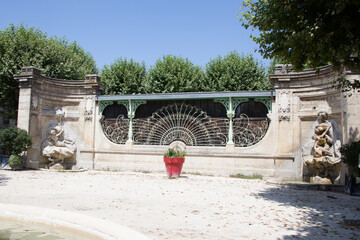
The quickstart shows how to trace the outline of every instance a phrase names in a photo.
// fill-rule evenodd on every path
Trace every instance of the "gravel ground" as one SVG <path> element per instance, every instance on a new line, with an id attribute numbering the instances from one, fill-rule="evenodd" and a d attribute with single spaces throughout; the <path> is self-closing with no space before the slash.
<path id="1" fill-rule="evenodd" d="M 28 205 L 77 212 L 112 221 L 116 223 L 130 227 L 154 239 L 222 239 L 335 239 L 360 239 L 360 225 L 349 225 L 347 220 L 360 220 L 360 197 L 350 196 L 345 194 L 321 191 L 303 190 L 298 190 L 268 183 L 261 180 L 251 180 L 223 177 L 215 177 L 184 174 L 178 179 L 168 179 L 164 173 L 119 172 L 103 171 L 68 172 L 38 171 L 4 171 L 0 172 L 0 203 L 6 203 Z"/>

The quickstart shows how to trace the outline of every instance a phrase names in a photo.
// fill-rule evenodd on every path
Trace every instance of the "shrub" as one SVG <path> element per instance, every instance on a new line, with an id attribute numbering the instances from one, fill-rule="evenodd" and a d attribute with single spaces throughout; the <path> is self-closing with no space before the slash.
<path id="1" fill-rule="evenodd" d="M 183 151 L 176 149 L 170 148 L 164 153 L 164 157 L 177 158 L 181 158 L 185 157 L 186 154 L 185 151 Z"/>
<path id="2" fill-rule="evenodd" d="M 352 142 L 348 144 L 343 145 L 340 149 L 340 151 L 342 155 L 342 159 L 345 164 L 348 165 L 351 171 L 354 171 L 359 174 L 359 170 L 358 166 L 359 162 L 360 146 L 360 141 L 356 141 L 358 142 Z"/>
<path id="3" fill-rule="evenodd" d="M 9 159 L 9 163 L 8 161 L 9 166 L 13 169 L 22 165 L 23 163 L 23 158 L 21 156 L 17 155 L 11 155 Z"/>
<path id="4" fill-rule="evenodd" d="M 17 128 L 18 127 L 10 127 L 0 132 L 0 147 L 4 149 L 5 149 L 6 154 L 11 155 L 18 155 L 24 151 L 31 147 L 32 141 L 31 137 L 29 136 L 25 130 Z"/>

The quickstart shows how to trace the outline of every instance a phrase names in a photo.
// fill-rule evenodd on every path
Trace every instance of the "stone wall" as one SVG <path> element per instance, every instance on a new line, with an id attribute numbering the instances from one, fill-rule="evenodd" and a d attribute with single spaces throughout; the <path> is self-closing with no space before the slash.
<path id="1" fill-rule="evenodd" d="M 287 67 L 283 65 L 278 65 L 274 74 L 270 78 L 275 87 L 276 96 L 272 103 L 272 111 L 269 115 L 271 122 L 268 131 L 263 139 L 258 143 L 249 147 L 187 147 L 187 155 L 183 170 L 189 172 L 210 173 L 218 175 L 224 175 L 240 173 L 247 175 L 258 174 L 269 177 L 277 177 L 290 180 L 302 180 L 304 173 L 304 151 L 311 147 L 313 134 L 318 112 L 322 108 L 326 108 L 329 114 L 329 119 L 338 131 L 342 143 L 346 143 L 352 140 L 359 140 L 360 112 L 360 97 L 358 92 L 347 97 L 341 92 L 332 87 L 332 82 L 338 78 L 338 73 L 334 71 L 331 66 L 322 67 L 319 72 L 308 70 L 301 72 L 293 72 Z M 50 130 L 57 124 L 56 110 L 61 108 L 64 112 L 63 124 L 64 132 L 76 141 L 77 150 L 75 158 L 68 162 L 84 168 L 151 171 L 165 171 L 162 157 L 168 146 L 144 146 L 129 144 L 120 145 L 112 143 L 104 134 L 101 125 L 100 102 L 96 100 L 102 88 L 99 77 L 95 75 L 88 75 L 85 80 L 66 80 L 52 79 L 42 76 L 38 69 L 31 67 L 25 67 L 17 78 L 20 88 L 18 126 L 28 131 L 33 138 L 33 146 L 28 152 L 27 167 L 32 168 L 44 167 L 47 162 L 41 153 Z M 346 79 L 359 79 L 359 75 L 346 70 Z"/>
<path id="2" fill-rule="evenodd" d="M 359 131 L 360 123 L 359 118 L 360 101 L 358 92 L 348 93 L 343 93 L 333 87 L 333 81 L 339 78 L 339 73 L 333 70 L 331 66 L 322 67 L 318 73 L 312 70 L 306 70 L 302 72 L 293 72 L 290 67 L 283 65 L 276 66 L 275 74 L 271 75 L 270 78 L 276 90 L 276 104 L 279 124 L 278 133 L 278 152 L 293 153 L 295 157 L 300 176 L 304 174 L 306 179 L 306 173 L 303 168 L 303 163 L 304 152 L 313 145 L 314 124 L 316 123 L 318 111 L 325 108 L 328 112 L 329 120 L 334 126 L 334 130 L 341 140 L 342 144 L 355 140 L 360 138 Z M 360 78 L 355 74 L 350 71 L 345 71 L 348 79 Z M 344 168 L 342 174 L 346 173 Z"/>
<path id="3" fill-rule="evenodd" d="M 61 109 L 64 111 L 63 126 L 65 135 L 75 140 L 75 143 L 78 149 L 74 159 L 68 162 L 71 164 L 76 164 L 76 156 L 79 156 L 79 149 L 85 147 L 92 148 L 92 143 L 94 128 L 94 103 L 95 97 L 99 94 L 102 87 L 100 79 L 97 75 L 87 75 L 85 80 L 67 80 L 47 78 L 41 75 L 41 71 L 33 67 L 24 67 L 19 75 L 15 77 L 19 84 L 20 91 L 19 96 L 18 121 L 18 127 L 26 130 L 32 137 L 33 143 L 32 148 L 28 150 L 28 154 L 26 163 L 26 167 L 31 168 L 35 168 L 44 167 L 48 162 L 46 158 L 42 156 L 42 152 L 45 142 L 49 136 L 50 129 L 57 125 L 56 110 Z"/>

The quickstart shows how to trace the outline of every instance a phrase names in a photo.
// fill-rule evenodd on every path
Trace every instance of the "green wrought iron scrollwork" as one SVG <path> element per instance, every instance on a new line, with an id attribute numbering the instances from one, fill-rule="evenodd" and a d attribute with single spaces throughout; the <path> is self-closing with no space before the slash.
<path id="1" fill-rule="evenodd" d="M 118 104 L 121 104 L 125 106 L 127 110 L 129 119 L 130 118 L 134 118 L 135 116 L 136 109 L 142 104 L 146 104 L 146 101 L 144 100 L 128 100 L 124 101 L 117 101 Z"/>
<path id="2" fill-rule="evenodd" d="M 238 117 L 233 119 L 233 123 L 234 125 L 233 129 L 234 135 L 234 143 L 236 147 L 248 147 L 254 145 L 260 141 L 265 135 L 268 129 L 270 121 L 268 118 L 262 119 L 256 119 L 250 120 L 248 116 L 244 114 L 242 114 Z"/>
<path id="3" fill-rule="evenodd" d="M 266 107 L 269 113 L 271 113 L 272 109 L 272 99 L 270 98 L 255 98 L 254 100 L 255 102 L 259 102 L 263 103 Z"/>
<path id="4" fill-rule="evenodd" d="M 130 100 L 130 99 L 126 101 L 118 101 L 118 104 L 123 104 L 126 108 L 128 113 L 129 121 L 128 134 L 128 138 L 126 142 L 131 143 L 133 143 L 133 119 L 135 116 L 136 109 L 142 104 L 144 104 L 147 102 L 143 100 Z"/>
<path id="5" fill-rule="evenodd" d="M 234 138 L 233 131 L 233 119 L 235 115 L 235 110 L 239 104 L 240 105 L 243 102 L 247 102 L 250 100 L 247 98 L 236 98 L 228 97 L 230 98 L 221 99 L 217 99 L 213 101 L 218 102 L 219 102 L 223 104 L 227 111 L 227 116 L 229 119 L 228 136 L 228 140 L 227 144 L 232 145 L 234 144 L 233 139 Z"/>
<path id="6" fill-rule="evenodd" d="M 124 144 L 130 140 L 129 134 L 133 132 L 133 138 L 134 144 L 143 145 L 168 145 L 175 141 L 181 141 L 190 146 L 224 146 L 229 143 L 228 136 L 232 137 L 231 142 L 237 147 L 246 147 L 251 146 L 259 142 L 265 135 L 268 129 L 270 121 L 268 118 L 250 118 L 244 114 L 236 118 L 213 118 L 208 116 L 206 112 L 196 107 L 184 103 L 180 104 L 174 103 L 161 108 L 156 111 L 150 117 L 142 119 L 125 119 L 122 115 L 115 119 L 103 119 L 102 122 L 104 133 L 109 140 L 118 144 Z M 240 103 L 236 103 L 232 107 L 233 111 Z M 132 122 L 133 121 L 132 131 L 130 131 Z M 231 129 L 231 136 L 229 133 Z"/>
<path id="7" fill-rule="evenodd" d="M 99 112 L 101 116 L 103 112 L 106 107 L 110 105 L 114 104 L 114 101 L 101 101 L 100 104 L 100 112 Z"/>
<path id="8" fill-rule="evenodd" d="M 233 116 L 237 107 L 242 103 L 244 102 L 248 102 L 249 100 L 249 98 L 236 98 L 228 97 L 230 98 L 216 99 L 215 98 L 214 102 L 218 102 L 222 104 L 225 108 L 227 112 L 227 114 L 231 114 Z"/>
<path id="9" fill-rule="evenodd" d="M 135 127 L 136 131 L 134 138 L 136 144 L 157 145 L 168 145 L 174 141 L 181 141 L 190 146 L 225 146 L 227 139 L 221 128 L 225 126 L 220 126 L 223 121 L 219 123 L 215 121 L 203 111 L 194 106 L 183 104 L 172 104 L 161 108 L 150 117 L 144 120 L 136 119 Z"/>
<path id="10" fill-rule="evenodd" d="M 105 136 L 112 142 L 118 144 L 125 144 L 125 143 L 128 139 L 129 119 L 125 119 L 123 115 L 119 115 L 115 120 L 113 119 L 103 119 L 101 123 Z"/>

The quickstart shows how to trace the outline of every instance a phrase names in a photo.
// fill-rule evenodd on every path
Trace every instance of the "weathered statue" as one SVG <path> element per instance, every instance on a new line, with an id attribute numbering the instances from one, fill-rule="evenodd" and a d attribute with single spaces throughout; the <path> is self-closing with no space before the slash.
<path id="1" fill-rule="evenodd" d="M 305 159 L 305 165 L 312 170 L 315 176 L 310 179 L 311 182 L 318 183 L 327 183 L 331 184 L 331 179 L 336 183 L 339 179 L 335 178 L 339 177 L 339 173 L 334 170 L 339 168 L 338 164 L 341 160 L 341 156 L 339 150 L 341 144 L 340 140 L 334 136 L 334 127 L 332 123 L 328 120 L 328 115 L 327 111 L 323 109 L 318 112 L 318 119 L 314 129 L 314 135 L 311 137 L 314 141 L 313 146 L 311 152 L 311 158 Z M 334 179 L 334 171 L 336 175 Z"/>
<path id="2" fill-rule="evenodd" d="M 56 115 L 58 120 L 57 126 L 50 130 L 50 136 L 48 137 L 47 146 L 43 150 L 42 155 L 46 157 L 49 161 L 49 168 L 57 164 L 57 168 L 64 168 L 63 163 L 64 165 L 64 160 L 70 158 L 74 155 L 76 150 L 75 141 L 69 139 L 65 139 L 64 135 L 64 131 L 61 125 L 61 119 L 64 115 L 63 111 L 60 109 L 56 111 Z"/>

